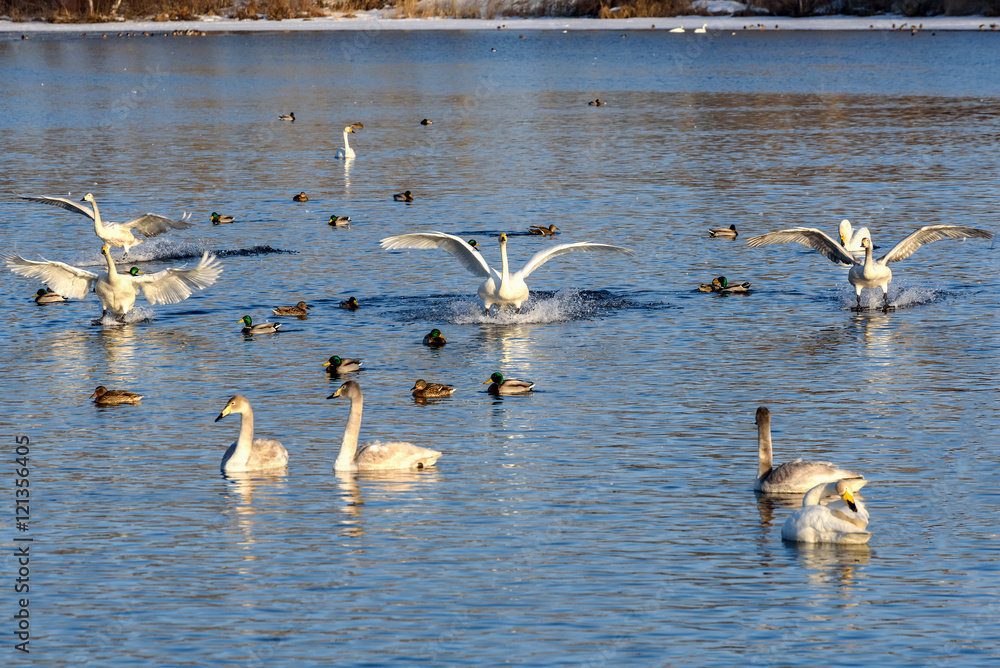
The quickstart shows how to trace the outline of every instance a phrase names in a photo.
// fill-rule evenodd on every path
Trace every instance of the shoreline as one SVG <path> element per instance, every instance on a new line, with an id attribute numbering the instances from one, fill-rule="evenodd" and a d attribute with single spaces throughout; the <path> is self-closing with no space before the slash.
<path id="1" fill-rule="evenodd" d="M 719 16 L 690 16 L 651 18 L 611 19 L 585 18 L 508 18 L 486 19 L 424 18 L 385 18 L 370 15 L 353 18 L 324 17 L 280 20 L 241 20 L 211 16 L 193 21 L 128 21 L 97 23 L 65 23 L 57 24 L 36 20 L 24 22 L 0 21 L 0 33 L 43 34 L 91 33 L 200 31 L 218 33 L 352 31 L 372 32 L 390 30 L 412 31 L 421 30 L 463 31 L 468 30 L 494 31 L 506 23 L 508 31 L 571 30 L 650 30 L 667 31 L 681 26 L 690 32 L 706 23 L 709 31 L 741 31 L 762 30 L 851 31 L 873 30 L 886 31 L 910 30 L 911 25 L 921 26 L 920 31 L 955 31 L 1000 32 L 1000 18 L 977 16 L 953 17 L 907 17 L 900 15 L 884 15 L 868 17 L 832 16 L 794 18 L 769 16 L 749 17 Z"/>

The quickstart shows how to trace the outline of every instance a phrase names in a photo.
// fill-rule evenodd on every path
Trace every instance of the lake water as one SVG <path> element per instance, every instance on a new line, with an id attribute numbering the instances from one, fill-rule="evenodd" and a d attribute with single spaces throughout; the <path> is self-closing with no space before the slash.
<path id="1" fill-rule="evenodd" d="M 39 284 L 3 270 L 0 291 L 7 326 L 0 420 L 7 434 L 5 492 L 13 500 L 14 434 L 30 437 L 31 523 L 27 533 L 4 521 L 5 657 L 46 665 L 481 665 L 587 666 L 988 665 L 1000 655 L 997 252 L 990 240 L 941 241 L 895 265 L 889 297 L 897 310 L 855 312 L 845 269 L 798 245 L 747 248 L 746 237 L 799 224 L 835 232 L 841 217 L 868 227 L 884 249 L 923 224 L 955 223 L 995 230 L 1000 153 L 1000 51 L 997 34 L 785 33 L 690 34 L 493 31 L 222 35 L 193 38 L 0 40 L 0 218 L 3 249 L 100 270 L 99 243 L 83 216 L 16 200 L 15 194 L 95 195 L 107 220 L 190 211 L 197 226 L 135 247 L 131 256 L 146 272 L 191 261 L 204 249 L 223 253 L 224 273 L 215 285 L 176 305 L 140 304 L 131 325 L 96 326 L 97 298 L 38 308 L 31 299 Z M 793 508 L 754 497 L 757 406 L 773 411 L 776 462 L 799 456 L 828 459 L 865 474 L 873 538 L 864 549 L 812 548 L 783 543 L 778 532 Z M 434 229 L 478 239 L 490 264 L 499 265 L 497 236 L 506 231 L 514 267 L 554 241 L 522 234 L 529 225 L 555 223 L 562 241 L 607 241 L 633 248 L 636 256 L 568 255 L 549 262 L 529 279 L 534 297 L 522 314 L 481 315 L 478 281 L 442 250 L 382 251 L 381 237 Z M 349 411 L 321 364 L 331 355 L 363 357 L 364 439 L 395 437 L 442 450 L 437 467 L 421 472 L 337 475 L 331 471 Z M 251 399 L 258 434 L 280 438 L 291 454 L 286 474 L 226 479 L 217 468 L 239 419 L 213 420 L 235 392 Z M 31 536 L 31 656 L 14 651 L 16 539 Z M 283 334 L 243 339 L 237 320 L 302 300 L 315 307 L 307 320 L 283 319 Z M 534 396 L 494 399 L 482 383 L 494 371 L 536 382 Z M 88 398 L 98 384 L 144 393 L 139 407 L 96 408 Z M 416 378 L 456 385 L 454 397 L 417 405 L 408 392 Z M 717 275 L 754 283 L 752 295 L 722 297 L 694 290 Z M 333 160 L 343 127 L 355 121 L 354 161 Z M 708 240 L 707 229 L 736 223 L 739 241 Z M 435 326 L 449 339 L 444 349 L 425 348 L 420 338 Z M 213 210 L 237 217 L 233 225 L 208 225 Z M 350 229 L 328 227 L 330 214 L 352 216 Z M 354 313 L 336 307 L 351 294 L 363 305 Z M 417 199 L 407 206 L 390 196 L 407 188 Z"/>

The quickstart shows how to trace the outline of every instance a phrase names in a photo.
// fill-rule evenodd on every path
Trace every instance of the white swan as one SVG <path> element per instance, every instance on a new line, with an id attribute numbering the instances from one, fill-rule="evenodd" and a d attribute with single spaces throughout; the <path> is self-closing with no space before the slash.
<path id="1" fill-rule="evenodd" d="M 355 151 L 350 147 L 347 134 L 356 132 L 364 128 L 362 123 L 355 123 L 346 127 L 345 127 L 343 132 L 344 146 L 345 147 L 336 149 L 334 156 L 335 159 L 343 159 L 356 157 Z"/>
<path id="2" fill-rule="evenodd" d="M 703 34 L 707 33 L 707 23 L 706 23 L 700 28 L 696 28 L 693 32 L 697 34 Z"/>
<path id="3" fill-rule="evenodd" d="M 387 250 L 405 248 L 441 248 L 454 256 L 473 274 L 485 278 L 477 293 L 484 303 L 487 315 L 491 305 L 512 306 L 519 311 L 521 306 L 529 297 L 529 291 L 524 279 L 548 260 L 559 255 L 575 251 L 607 251 L 633 255 L 633 251 L 622 247 L 606 244 L 583 242 L 559 244 L 535 253 L 520 271 L 510 274 L 506 249 L 507 234 L 500 234 L 499 241 L 501 250 L 502 272 L 497 271 L 489 266 L 481 254 L 466 241 L 456 236 L 440 232 L 421 232 L 388 237 L 381 240 L 382 247 Z"/>
<path id="4" fill-rule="evenodd" d="M 868 228 L 864 227 L 853 229 L 852 225 L 848 219 L 843 219 L 839 225 L 840 244 L 851 253 L 861 253 L 865 251 L 862 245 L 862 239 L 866 238 L 871 242 L 871 235 Z"/>
<path id="5" fill-rule="evenodd" d="M 216 422 L 233 413 L 241 414 L 241 423 L 239 437 L 226 451 L 221 461 L 220 468 L 223 473 L 233 473 L 280 468 L 286 467 L 288 460 L 288 452 L 278 440 L 254 438 L 253 412 L 248 400 L 243 395 L 234 395 L 215 420 Z"/>
<path id="6" fill-rule="evenodd" d="M 203 289 L 212 285 L 222 272 L 222 267 L 216 257 L 205 253 L 198 264 L 192 268 L 171 268 L 147 275 L 134 267 L 126 274 L 118 274 L 108 246 L 104 245 L 101 252 L 106 258 L 108 271 L 99 275 L 64 263 L 44 260 L 40 261 L 27 260 L 15 254 L 2 254 L 9 269 L 15 273 L 40 280 L 60 294 L 69 298 L 83 299 L 92 288 L 104 306 L 104 316 L 110 311 L 121 318 L 132 309 L 136 298 L 136 286 L 141 289 L 145 297 L 151 304 L 180 302 L 187 298 L 197 289 Z"/>
<path id="7" fill-rule="evenodd" d="M 361 424 L 363 405 L 363 395 L 360 387 L 355 381 L 347 381 L 333 394 L 328 399 L 346 396 L 351 400 L 351 409 L 340 450 L 334 465 L 334 471 L 363 471 L 423 468 L 433 466 L 442 453 L 432 449 L 422 447 L 406 442 L 370 442 L 358 447 L 358 438 Z"/>
<path id="8" fill-rule="evenodd" d="M 669 30 L 670 33 L 684 33 L 685 31 L 686 30 L 682 27 L 676 27 L 674 28 Z"/>
<path id="9" fill-rule="evenodd" d="M 85 216 L 94 221 L 96 235 L 107 245 L 124 248 L 123 260 L 130 248 L 142 243 L 145 239 L 136 237 L 132 231 L 138 232 L 147 238 L 159 235 L 170 231 L 187 229 L 193 225 L 188 219 L 191 214 L 185 214 L 180 221 L 149 213 L 124 223 L 103 222 L 94 196 L 88 192 L 81 201 L 89 202 L 93 208 L 89 208 L 69 199 L 43 196 L 20 196 L 25 200 L 59 207 Z"/>
<path id="10" fill-rule="evenodd" d="M 856 289 L 857 307 L 853 310 L 861 310 L 861 290 L 880 288 L 883 292 L 884 300 L 883 311 L 889 311 L 887 291 L 893 275 L 887 263 L 906 259 L 924 244 L 947 238 L 954 239 L 977 238 L 992 239 L 994 233 L 973 227 L 953 225 L 932 225 L 919 228 L 894 246 L 890 251 L 877 260 L 872 257 L 872 243 L 870 239 L 862 239 L 861 244 L 865 251 L 864 261 L 854 258 L 847 249 L 822 231 L 811 228 L 795 228 L 769 233 L 751 238 L 747 243 L 752 247 L 778 243 L 797 242 L 814 249 L 832 261 L 849 265 L 848 281 Z"/>
<path id="11" fill-rule="evenodd" d="M 841 468 L 829 462 L 805 461 L 800 458 L 781 465 L 776 468 L 772 468 L 772 446 L 770 426 L 771 418 L 769 408 L 761 406 L 756 411 L 756 422 L 758 429 L 758 472 L 754 489 L 765 494 L 802 494 L 822 483 L 844 479 L 850 491 L 856 492 L 868 482 L 862 475 Z"/>
<path id="12" fill-rule="evenodd" d="M 853 496 L 846 481 L 841 480 L 818 485 L 808 491 L 804 497 L 802 507 L 794 512 L 786 521 L 781 531 L 781 536 L 784 540 L 809 543 L 866 544 L 872 535 L 865 530 L 868 523 L 868 513 Z M 821 499 L 835 494 L 840 497 L 845 505 L 820 505 Z"/>

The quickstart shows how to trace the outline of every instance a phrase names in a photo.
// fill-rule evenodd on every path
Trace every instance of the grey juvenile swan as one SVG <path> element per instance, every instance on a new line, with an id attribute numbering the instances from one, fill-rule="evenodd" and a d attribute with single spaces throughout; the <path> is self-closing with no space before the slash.
<path id="1" fill-rule="evenodd" d="M 770 410 L 762 405 L 756 411 L 756 422 L 758 429 L 758 472 L 754 489 L 765 494 L 802 494 L 822 483 L 844 479 L 852 492 L 856 492 L 868 482 L 862 475 L 841 468 L 829 462 L 805 461 L 800 458 L 781 465 L 776 468 L 772 468 L 772 446 L 770 428 Z"/>
<path id="2" fill-rule="evenodd" d="M 347 381 L 333 394 L 328 399 L 345 396 L 351 400 L 351 408 L 340 451 L 334 465 L 334 471 L 366 471 L 423 468 L 433 466 L 442 453 L 438 451 L 422 447 L 406 442 L 384 442 L 374 441 L 358 447 L 358 438 L 362 419 L 363 397 L 360 386 L 355 381 Z"/>
<path id="3" fill-rule="evenodd" d="M 254 438 L 253 412 L 247 399 L 241 395 L 235 395 L 228 402 L 215 421 L 216 422 L 233 413 L 241 414 L 241 423 L 239 437 L 226 451 L 221 461 L 220 468 L 223 473 L 233 473 L 281 468 L 286 467 L 288 460 L 288 454 L 284 446 L 277 440 Z"/>

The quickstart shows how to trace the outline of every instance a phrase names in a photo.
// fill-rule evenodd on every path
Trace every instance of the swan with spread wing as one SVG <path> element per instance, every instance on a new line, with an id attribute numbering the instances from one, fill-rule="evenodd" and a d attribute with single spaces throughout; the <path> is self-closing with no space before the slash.
<path id="1" fill-rule="evenodd" d="M 40 261 L 27 260 L 15 254 L 1 255 L 12 272 L 42 281 L 56 292 L 69 298 L 83 299 L 92 288 L 104 306 L 102 317 L 110 311 L 121 319 L 132 309 L 137 295 L 137 288 L 141 289 L 146 299 L 153 304 L 170 304 L 185 300 L 197 289 L 203 289 L 212 285 L 222 273 L 222 266 L 216 257 L 205 253 L 198 264 L 191 268 L 180 267 L 167 269 L 147 275 L 134 266 L 125 274 L 118 274 L 108 245 L 103 245 L 101 251 L 107 262 L 108 269 L 106 273 L 98 274 L 60 262 L 44 260 Z"/>
<path id="2" fill-rule="evenodd" d="M 861 310 L 861 290 L 880 288 L 883 292 L 883 311 L 889 311 L 887 291 L 893 276 L 888 264 L 908 258 L 924 244 L 943 239 L 994 238 L 992 232 L 968 226 L 950 225 L 931 225 L 919 228 L 895 245 L 889 252 L 877 259 L 873 259 L 873 244 L 870 237 L 859 240 L 866 255 L 863 260 L 856 259 L 849 250 L 821 230 L 801 227 L 773 232 L 753 237 L 746 242 L 752 247 L 779 243 L 796 242 L 812 248 L 834 262 L 849 266 L 848 281 L 855 288 L 857 303 L 855 310 Z"/>
<path id="3" fill-rule="evenodd" d="M 502 271 L 490 267 L 480 253 L 466 241 L 456 236 L 436 231 L 405 234 L 388 237 L 381 240 L 382 247 L 387 250 L 410 248 L 420 249 L 431 248 L 440 248 L 451 254 L 470 272 L 485 279 L 478 289 L 478 296 L 483 300 L 486 314 L 494 303 L 499 307 L 512 306 L 519 312 L 522 305 L 530 296 L 525 280 L 530 274 L 547 261 L 557 256 L 572 252 L 612 252 L 633 255 L 633 250 L 613 245 L 588 242 L 579 242 L 559 244 L 535 253 L 519 271 L 510 273 L 507 255 L 507 234 L 501 234 L 499 238 L 501 253 Z"/>
<path id="4" fill-rule="evenodd" d="M 44 196 L 20 196 L 23 200 L 56 206 L 87 217 L 94 221 L 96 235 L 107 245 L 124 248 L 123 260 L 128 254 L 129 249 L 152 237 L 174 230 L 182 230 L 190 227 L 194 224 L 188 221 L 189 214 L 185 214 L 180 221 L 155 214 L 148 213 L 124 223 L 103 222 L 94 196 L 88 192 L 80 202 L 90 202 L 92 209 L 70 199 Z M 146 238 L 136 237 L 132 232 L 138 232 Z"/>

